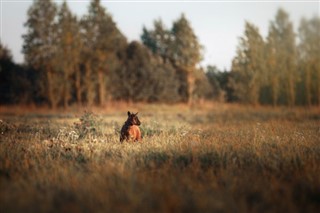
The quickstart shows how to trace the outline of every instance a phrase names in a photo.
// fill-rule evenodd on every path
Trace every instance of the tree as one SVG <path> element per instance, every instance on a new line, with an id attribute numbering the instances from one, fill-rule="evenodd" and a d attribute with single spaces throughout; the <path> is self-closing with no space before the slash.
<path id="1" fill-rule="evenodd" d="M 60 77 L 56 70 L 55 63 L 55 59 L 57 51 L 57 33 L 55 19 L 57 11 L 57 6 L 50 0 L 35 0 L 34 2 L 28 11 L 28 18 L 25 24 L 27 28 L 27 33 L 23 37 L 24 41 L 23 50 L 27 64 L 35 69 L 39 70 L 41 76 L 40 81 L 41 94 L 49 103 L 50 107 L 54 108 L 58 105 L 59 99 L 60 81 Z"/>
<path id="2" fill-rule="evenodd" d="M 58 41 L 57 56 L 56 58 L 58 67 L 58 71 L 61 72 L 63 82 L 64 82 L 61 96 L 62 98 L 63 106 L 67 107 L 71 98 L 72 92 L 72 88 L 74 88 L 76 96 L 77 103 L 80 104 L 81 102 L 81 82 L 80 75 L 81 75 L 79 67 L 80 61 L 81 46 L 80 31 L 79 24 L 76 17 L 71 12 L 66 2 L 64 1 L 59 11 L 58 16 L 58 28 L 57 37 Z M 74 80 L 71 78 L 74 76 Z"/>
<path id="3" fill-rule="evenodd" d="M 142 43 L 146 46 L 155 54 L 160 56 L 165 64 L 166 63 L 170 62 L 175 69 L 175 74 L 180 83 L 179 84 L 179 93 L 182 98 L 188 101 L 189 105 L 192 101 L 193 96 L 195 93 L 195 89 L 196 76 L 199 77 L 198 81 L 203 78 L 198 73 L 197 67 L 202 59 L 202 53 L 201 55 L 202 46 L 199 44 L 198 39 L 194 33 L 188 20 L 186 19 L 183 13 L 180 18 L 174 22 L 172 28 L 169 30 L 165 27 L 161 20 L 161 19 L 154 21 L 154 29 L 148 31 L 144 26 L 141 37 Z"/>
<path id="4" fill-rule="evenodd" d="M 108 74 L 116 69 L 114 59 L 116 59 L 120 51 L 126 47 L 126 39 L 117 28 L 115 23 L 113 21 L 111 15 L 107 13 L 100 3 L 100 0 L 92 0 L 90 4 L 88 14 L 84 16 L 81 21 L 82 29 L 82 37 L 84 46 L 82 55 L 84 63 L 85 74 L 86 96 L 87 102 L 91 105 L 96 100 L 101 105 L 105 104 L 107 86 Z"/>
<path id="5" fill-rule="evenodd" d="M 297 58 L 295 40 L 295 36 L 292 24 L 289 19 L 289 15 L 283 10 L 279 9 L 276 15 L 275 20 L 270 23 L 268 39 L 267 40 L 267 55 L 269 55 L 268 59 L 269 73 L 269 78 L 272 83 L 273 103 L 276 104 L 279 97 L 279 95 L 285 100 L 288 105 L 293 106 L 295 102 L 296 89 L 295 89 L 298 78 L 296 66 L 295 62 Z M 282 81 L 284 85 L 282 92 L 279 86 Z"/>
<path id="6" fill-rule="evenodd" d="M 152 53 L 159 57 L 163 63 L 171 67 L 167 70 L 171 70 L 173 73 L 169 76 L 175 76 L 176 80 L 176 84 L 178 87 L 178 91 L 179 97 L 176 97 L 176 101 L 187 101 L 187 82 L 186 74 L 182 68 L 175 65 L 175 62 L 172 56 L 173 51 L 174 36 L 171 29 L 166 28 L 161 19 L 153 21 L 153 29 L 148 30 L 143 26 L 143 32 L 141 36 L 142 43 L 152 51 Z M 173 67 L 173 69 L 170 68 Z"/>
<path id="7" fill-rule="evenodd" d="M 266 67 L 268 72 L 266 73 L 267 77 L 267 85 L 265 89 L 268 96 L 269 92 L 270 94 L 273 106 L 277 106 L 280 92 L 280 73 L 281 73 L 278 68 L 277 58 L 276 45 L 276 36 L 274 31 L 269 30 L 269 33 L 267 37 L 266 50 Z"/>
<path id="8" fill-rule="evenodd" d="M 0 104 L 9 103 L 12 101 L 12 84 L 12 73 L 14 68 L 14 64 L 12 60 L 12 55 L 9 49 L 3 45 L 0 40 Z"/>
<path id="9" fill-rule="evenodd" d="M 237 56 L 233 59 L 232 68 L 232 72 L 235 73 L 230 83 L 232 85 L 234 92 L 236 96 L 241 102 L 254 104 L 255 105 L 259 103 L 259 98 L 261 86 L 263 84 L 264 80 L 265 67 L 264 62 L 264 47 L 265 45 L 262 36 L 261 36 L 257 27 L 250 23 L 246 22 L 244 36 L 240 38 L 240 43 L 237 49 Z"/>
<path id="10" fill-rule="evenodd" d="M 194 90 L 192 95 L 193 97 L 193 102 L 196 104 L 206 99 L 212 99 L 214 94 L 212 89 L 212 85 L 210 84 L 209 79 L 208 79 L 204 69 L 202 68 L 198 68 L 200 69 L 196 69 L 194 74 L 195 80 L 195 85 Z M 217 98 L 216 96 L 216 100 L 220 101 L 221 99 L 221 90 L 219 90 L 219 93 Z"/>
<path id="11" fill-rule="evenodd" d="M 301 77 L 303 79 L 304 95 L 306 99 L 306 104 L 310 106 L 311 104 L 316 103 L 320 106 L 320 43 L 319 45 L 320 37 L 320 17 L 314 17 L 309 20 L 303 19 L 301 20 L 299 30 L 299 35 L 300 43 L 298 47 Z"/>
<path id="12" fill-rule="evenodd" d="M 154 29 L 152 30 L 147 30 L 144 26 L 143 28 L 143 32 L 141 36 L 141 39 L 144 45 L 148 47 L 153 53 L 159 55 L 166 62 L 169 58 L 169 50 L 171 43 L 171 41 L 172 37 L 170 32 L 163 24 L 161 19 L 154 21 Z"/>
<path id="13" fill-rule="evenodd" d="M 112 89 L 113 93 L 117 99 L 123 99 L 130 102 L 132 101 L 155 102 L 174 102 L 179 100 L 178 85 L 179 85 L 176 77 L 174 69 L 170 63 L 161 61 L 160 56 L 154 54 L 143 45 L 136 41 L 132 41 L 128 46 L 126 50 L 124 64 L 113 78 L 116 83 Z"/>
<path id="14" fill-rule="evenodd" d="M 157 53 L 158 52 L 156 39 L 155 34 L 153 31 L 146 29 L 146 28 L 144 25 L 142 35 L 140 37 L 143 44 L 150 49 L 153 53 Z"/>
<path id="15" fill-rule="evenodd" d="M 28 104 L 32 102 L 32 101 L 36 101 L 36 97 L 34 97 L 34 93 L 37 89 L 36 85 L 34 84 L 36 76 L 34 70 L 28 68 L 14 63 L 12 59 L 11 51 L 7 47 L 2 45 L 0 40 L 0 104 Z"/>
<path id="16" fill-rule="evenodd" d="M 229 98 L 228 78 L 230 72 L 225 71 L 221 71 L 215 66 L 208 65 L 205 73 L 208 80 L 211 86 L 212 90 L 213 99 L 220 101 L 231 101 Z"/>
<path id="17" fill-rule="evenodd" d="M 188 103 L 191 104 L 192 102 L 192 95 L 194 91 L 195 85 L 195 73 L 196 67 L 202 59 L 202 52 L 201 54 L 202 46 L 199 44 L 198 39 L 194 33 L 188 20 L 186 19 L 183 13 L 178 20 L 173 23 L 173 26 L 171 31 L 172 37 L 169 50 L 169 55 L 172 63 L 176 67 L 182 71 L 186 75 L 187 85 L 188 86 L 187 93 Z"/>
<path id="18" fill-rule="evenodd" d="M 7 47 L 2 44 L 1 39 L 0 41 L 0 57 L 3 61 L 4 60 L 12 61 L 12 56 L 11 52 Z"/>

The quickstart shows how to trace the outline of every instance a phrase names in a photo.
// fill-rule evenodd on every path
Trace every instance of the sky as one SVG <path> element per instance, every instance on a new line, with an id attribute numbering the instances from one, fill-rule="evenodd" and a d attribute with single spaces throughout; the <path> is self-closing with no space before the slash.
<path id="1" fill-rule="evenodd" d="M 204 46 L 202 66 L 213 65 L 217 66 L 221 70 L 229 70 L 231 66 L 231 62 L 235 55 L 239 39 L 244 33 L 245 20 L 255 25 L 259 28 L 261 35 L 265 38 L 268 33 L 268 29 L 271 21 L 275 19 L 276 12 L 280 8 L 284 9 L 289 15 L 297 33 L 301 18 L 304 17 L 308 19 L 320 15 L 320 0 L 304 0 L 300 1 L 294 0 L 268 0 L 264 1 L 242 0 L 227 0 L 223 1 L 213 0 L 200 1 L 178 0 L 113 0 L 101 0 L 102 5 L 106 8 L 106 11 L 112 15 L 113 19 L 122 33 L 127 37 L 128 41 L 139 40 L 144 25 L 149 29 L 153 27 L 154 20 L 161 18 L 167 28 L 171 28 L 173 22 L 179 18 L 183 12 L 184 13 L 199 40 L 200 44 Z M 27 19 L 27 12 L 34 0 L 0 0 L 0 37 L 2 44 L 6 46 L 11 52 L 16 63 L 24 63 L 24 57 L 22 53 L 23 40 L 22 36 L 28 30 L 23 26 Z M 90 1 L 88 0 L 67 0 L 68 5 L 73 13 L 80 17 L 86 14 Z M 64 0 L 54 0 L 59 6 Z"/>

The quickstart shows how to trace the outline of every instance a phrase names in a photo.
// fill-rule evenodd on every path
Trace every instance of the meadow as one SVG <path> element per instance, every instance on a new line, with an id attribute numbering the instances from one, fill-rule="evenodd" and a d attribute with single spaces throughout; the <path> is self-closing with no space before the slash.
<path id="1" fill-rule="evenodd" d="M 184 105 L 126 104 L 110 105 L 105 108 L 80 109 L 71 107 L 67 110 L 25 109 L 10 107 L 0 107 L 0 211 L 4 213 L 9 212 L 320 212 L 320 108 L 255 107 L 225 104 L 207 104 L 190 107 Z M 139 112 L 143 141 L 136 143 L 119 143 L 119 132 L 128 111 Z"/>

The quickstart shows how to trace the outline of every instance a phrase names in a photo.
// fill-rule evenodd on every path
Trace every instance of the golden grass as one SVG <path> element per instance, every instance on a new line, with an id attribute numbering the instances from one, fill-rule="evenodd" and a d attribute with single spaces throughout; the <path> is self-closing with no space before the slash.
<path id="1" fill-rule="evenodd" d="M 91 109 L 96 115 L 95 130 L 78 139 L 79 133 L 74 124 L 84 113 L 83 109 L 71 108 L 64 112 L 29 109 L 26 113 L 21 109 L 17 115 L 10 109 L 1 108 L 0 123 L 0 212 L 231 212 L 318 212 L 320 208 L 320 114 L 319 108 L 285 108 L 251 107 L 223 104 L 207 104 L 190 108 L 184 105 L 161 105 L 133 104 L 129 106 L 122 104 L 109 105 L 106 109 L 96 108 Z M 125 120 L 127 110 L 140 112 L 141 128 L 144 135 L 143 141 L 139 143 L 119 143 L 119 129 Z"/>

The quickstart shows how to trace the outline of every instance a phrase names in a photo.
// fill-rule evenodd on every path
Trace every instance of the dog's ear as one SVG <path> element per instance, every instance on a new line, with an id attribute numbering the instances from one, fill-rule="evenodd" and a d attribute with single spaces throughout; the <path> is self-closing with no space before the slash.
<path id="1" fill-rule="evenodd" d="M 138 112 L 134 115 L 136 116 L 138 113 Z"/>
<path id="2" fill-rule="evenodd" d="M 132 115 L 131 114 L 130 111 L 127 112 L 128 116 Z"/>

